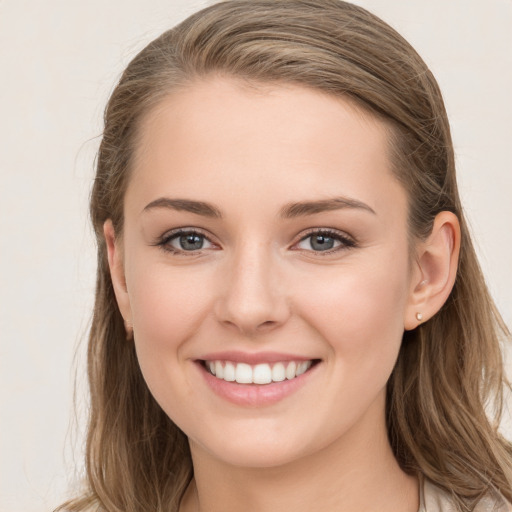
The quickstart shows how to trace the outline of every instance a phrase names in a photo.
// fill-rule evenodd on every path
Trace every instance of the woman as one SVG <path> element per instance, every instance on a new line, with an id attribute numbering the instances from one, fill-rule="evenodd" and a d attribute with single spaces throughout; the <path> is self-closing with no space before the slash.
<path id="1" fill-rule="evenodd" d="M 499 339 L 509 335 L 488 293 L 476 259 L 458 196 L 450 131 L 440 91 L 430 71 L 408 43 L 382 21 L 361 8 L 336 0 L 308 1 L 233 0 L 212 5 L 152 42 L 130 63 L 109 101 L 90 210 L 98 240 L 98 276 L 95 309 L 89 348 L 91 411 L 87 450 L 87 491 L 62 510 L 154 511 L 317 510 L 353 511 L 512 510 L 512 448 L 497 431 L 505 382 Z M 490 421 L 485 412 L 490 404 L 494 417 Z"/>

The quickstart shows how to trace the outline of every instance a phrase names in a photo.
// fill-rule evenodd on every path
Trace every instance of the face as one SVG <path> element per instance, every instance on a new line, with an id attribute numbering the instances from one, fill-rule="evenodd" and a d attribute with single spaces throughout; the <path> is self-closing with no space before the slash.
<path id="1" fill-rule="evenodd" d="M 172 94 L 144 120 L 133 172 L 125 199 L 125 223 L 122 237 L 111 243 L 110 252 L 117 298 L 124 318 L 133 325 L 137 354 L 145 380 L 160 406 L 189 437 L 192 449 L 233 465 L 268 467 L 283 464 L 364 435 L 367 439 L 384 426 L 385 386 L 397 357 L 410 302 L 411 276 L 407 230 L 407 197 L 389 167 L 386 126 L 348 103 L 295 85 L 251 88 L 227 79 L 211 79 Z"/>

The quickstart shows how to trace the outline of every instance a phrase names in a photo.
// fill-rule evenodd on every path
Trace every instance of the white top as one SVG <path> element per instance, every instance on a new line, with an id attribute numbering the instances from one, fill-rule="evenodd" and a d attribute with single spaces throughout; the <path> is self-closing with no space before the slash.
<path id="1" fill-rule="evenodd" d="M 446 492 L 427 479 L 420 477 L 420 506 L 418 512 L 456 512 L 456 508 L 450 495 Z M 480 500 L 474 510 L 474 512 L 512 512 L 512 506 L 500 493 L 492 496 L 486 496 Z M 421 485 L 422 479 L 424 484 Z"/>
<path id="2" fill-rule="evenodd" d="M 420 504 L 418 512 L 458 512 L 450 495 L 445 491 L 434 484 L 434 483 L 420 475 L 419 477 L 420 483 Z M 512 512 L 512 506 L 500 493 L 492 497 L 488 497 L 482 498 L 472 512 Z M 86 512 L 94 512 L 98 509 L 92 507 Z"/>

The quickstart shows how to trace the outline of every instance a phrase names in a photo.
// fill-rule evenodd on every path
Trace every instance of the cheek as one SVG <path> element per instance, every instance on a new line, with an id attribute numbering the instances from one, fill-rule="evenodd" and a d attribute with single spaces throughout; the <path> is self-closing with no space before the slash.
<path id="1" fill-rule="evenodd" d="M 140 357 L 152 358 L 157 361 L 165 353 L 174 357 L 178 356 L 180 347 L 196 333 L 208 311 L 208 279 L 204 271 L 196 270 L 192 271 L 184 267 L 172 267 L 162 264 L 152 265 L 134 265 L 131 274 L 132 279 L 129 285 L 130 302 L 132 310 L 134 330 Z"/>
<path id="2" fill-rule="evenodd" d="M 394 365 L 404 330 L 404 314 L 408 288 L 407 261 L 398 261 L 391 256 L 384 257 L 372 258 L 372 264 L 351 265 L 334 269 L 329 273 L 320 274 L 296 291 L 302 298 L 301 316 L 329 343 L 332 357 L 352 368 L 382 369 L 385 373 Z"/>
<path id="3" fill-rule="evenodd" d="M 189 269 L 156 264 L 131 265 L 130 274 L 129 289 L 134 331 L 134 340 L 138 361 L 146 383 L 155 399 L 171 418 L 186 421 L 190 413 L 187 404 L 194 400 L 194 387 L 187 378 L 190 352 L 193 347 L 193 341 L 208 311 L 209 300 L 204 272 L 194 272 Z"/>

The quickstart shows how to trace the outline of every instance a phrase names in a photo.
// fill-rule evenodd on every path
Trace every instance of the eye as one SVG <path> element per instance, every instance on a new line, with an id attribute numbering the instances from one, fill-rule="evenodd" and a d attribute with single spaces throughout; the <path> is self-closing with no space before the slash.
<path id="1" fill-rule="evenodd" d="M 357 246 L 356 245 L 355 241 L 342 233 L 336 231 L 325 229 L 315 229 L 306 236 L 302 238 L 296 246 L 299 249 L 316 252 L 331 253 Z"/>
<path id="2" fill-rule="evenodd" d="M 195 230 L 187 230 L 181 229 L 168 233 L 167 232 L 157 244 L 164 250 L 174 253 L 191 253 L 205 249 L 211 249 L 214 245 L 205 235 Z"/>

